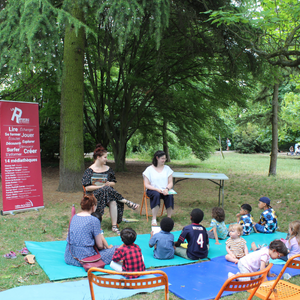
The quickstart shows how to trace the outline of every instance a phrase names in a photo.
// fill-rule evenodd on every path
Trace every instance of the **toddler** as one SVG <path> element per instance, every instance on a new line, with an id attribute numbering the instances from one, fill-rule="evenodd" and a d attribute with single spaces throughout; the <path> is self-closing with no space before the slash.
<path id="1" fill-rule="evenodd" d="M 110 263 L 111 268 L 119 272 L 130 272 L 145 271 L 145 266 L 143 257 L 141 251 L 140 247 L 134 243 L 137 235 L 135 231 L 131 228 L 125 228 L 120 232 L 121 240 L 125 243 L 115 250 L 112 260 L 111 265 Z M 136 278 L 139 276 L 126 276 L 126 278 Z M 119 262 L 122 261 L 122 266 Z"/>
<path id="2" fill-rule="evenodd" d="M 283 242 L 279 240 L 275 240 L 270 243 L 269 247 L 264 247 L 256 251 L 254 251 L 241 258 L 238 262 L 238 268 L 240 272 L 238 273 L 252 273 L 261 270 L 265 269 L 269 262 L 269 258 L 276 259 L 284 256 L 288 254 L 288 250 Z M 244 277 L 239 279 L 241 281 L 246 281 L 250 280 L 250 277 Z M 235 274 L 228 272 L 228 278 Z M 274 274 L 267 274 L 272 277 L 277 276 Z"/>
<path id="3" fill-rule="evenodd" d="M 252 207 L 248 204 L 243 204 L 241 207 L 240 211 L 241 212 L 236 215 L 238 224 L 242 225 L 243 229 L 243 235 L 248 235 L 251 233 L 253 226 L 253 219 L 250 213 L 252 211 Z"/>
<path id="4" fill-rule="evenodd" d="M 162 219 L 160 223 L 161 231 L 155 234 L 151 231 L 151 237 L 149 243 L 150 248 L 154 247 L 154 258 L 161 259 L 170 259 L 174 258 L 175 247 L 174 244 L 174 235 L 169 232 L 173 229 L 174 225 L 174 221 L 170 218 L 166 217 Z"/>
<path id="5" fill-rule="evenodd" d="M 281 240 L 287 247 L 289 251 L 288 255 L 286 256 L 279 258 L 285 261 L 286 261 L 293 256 L 297 254 L 300 254 L 300 221 L 294 221 L 289 224 L 289 234 L 287 239 L 281 239 Z"/>
<path id="6" fill-rule="evenodd" d="M 206 258 L 208 254 L 209 245 L 209 241 L 207 233 L 205 227 L 199 224 L 203 219 L 204 215 L 203 211 L 199 209 L 193 209 L 190 215 L 191 222 L 192 224 L 185 226 L 182 231 L 178 240 L 175 244 L 176 248 L 175 250 L 175 254 L 184 258 L 191 260 L 196 260 Z M 188 243 L 187 249 L 180 246 L 186 239 Z"/>
<path id="7" fill-rule="evenodd" d="M 222 207 L 214 207 L 212 210 L 212 218 L 210 226 L 213 228 L 208 231 L 208 237 L 216 240 L 216 244 L 220 245 L 219 240 L 220 239 L 226 239 L 228 235 L 228 230 L 226 226 L 224 221 L 225 219 L 225 213 Z"/>
<path id="8" fill-rule="evenodd" d="M 230 237 L 226 242 L 226 249 L 228 254 L 225 257 L 226 260 L 231 262 L 238 263 L 239 259 L 243 257 L 248 254 L 248 250 L 245 239 L 241 238 L 241 236 L 243 232 L 243 227 L 238 224 L 234 224 L 229 226 L 229 233 Z"/>
<path id="9" fill-rule="evenodd" d="M 277 228 L 277 217 L 275 212 L 271 206 L 270 205 L 270 199 L 267 197 L 260 197 L 258 207 L 263 210 L 264 210 L 261 215 L 258 223 L 253 222 L 253 225 L 257 232 L 266 233 L 274 233 Z"/>

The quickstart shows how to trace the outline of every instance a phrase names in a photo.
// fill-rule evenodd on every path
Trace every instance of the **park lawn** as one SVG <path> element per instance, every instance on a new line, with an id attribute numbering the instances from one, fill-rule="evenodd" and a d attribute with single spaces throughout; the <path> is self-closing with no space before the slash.
<path id="1" fill-rule="evenodd" d="M 248 203 L 253 207 L 252 214 L 255 220 L 258 220 L 261 212 L 257 206 L 260 196 L 268 196 L 271 200 L 271 204 L 277 213 L 279 221 L 279 230 L 287 232 L 289 222 L 299 219 L 300 205 L 299 186 L 300 188 L 299 159 L 279 154 L 277 165 L 277 177 L 268 177 L 268 172 L 270 156 L 266 154 L 257 154 L 249 155 L 230 152 L 224 152 L 225 158 L 221 158 L 220 154 L 214 154 L 207 160 L 203 162 L 196 159 L 191 159 L 183 161 L 173 161 L 169 164 L 174 171 L 216 173 L 225 173 L 230 178 L 225 183 L 225 194 L 224 207 L 226 215 L 226 223 L 236 222 L 236 215 L 241 204 Z M 38 212 L 33 211 L 12 215 L 0 216 L 0 222 L 1 242 L 0 255 L 23 248 L 25 240 L 38 241 L 49 241 L 62 240 L 66 238 L 72 203 L 76 203 L 78 211 L 81 192 L 65 195 L 52 191 L 55 196 L 55 201 L 50 197 L 46 197 L 45 193 L 51 193 L 47 185 L 50 181 L 47 177 L 47 172 L 43 171 L 43 181 L 45 208 Z M 180 230 L 189 223 L 189 214 L 193 208 L 201 208 L 205 215 L 202 224 L 207 227 L 210 225 L 212 207 L 217 206 L 218 198 L 218 186 L 206 180 L 185 180 L 175 185 L 175 189 L 178 193 L 175 198 L 175 211 L 173 217 L 175 224 L 174 230 Z M 49 282 L 48 278 L 38 264 L 32 266 L 25 263 L 19 254 L 17 259 L 11 260 L 0 258 L 1 273 L 0 278 L 0 291 L 19 286 L 37 284 Z M 140 166 L 133 169 L 128 168 L 131 178 L 137 178 L 135 183 L 133 179 L 126 183 L 126 175 L 116 173 L 117 180 L 121 178 L 118 183 L 124 180 L 127 185 L 127 190 L 117 190 L 123 195 L 127 193 L 126 197 L 131 200 L 131 184 L 134 191 L 140 185 L 135 201 L 141 203 L 142 193 L 141 173 L 147 164 L 137 161 L 131 162 Z M 141 234 L 150 232 L 150 221 L 145 223 L 145 216 L 140 216 L 138 212 L 126 209 L 124 214 L 124 218 L 135 218 L 141 221 L 136 223 L 121 223 L 120 229 L 130 226 Z M 106 210 L 102 224 L 106 236 L 115 236 L 110 230 L 110 221 L 108 211 Z M 163 292 L 158 291 L 154 293 L 135 296 L 131 299 L 163 299 Z M 224 299 L 245 299 L 247 294 L 239 293 Z M 300 276 L 292 277 L 291 282 L 300 285 Z M 170 299 L 180 299 L 174 295 L 170 293 Z"/>

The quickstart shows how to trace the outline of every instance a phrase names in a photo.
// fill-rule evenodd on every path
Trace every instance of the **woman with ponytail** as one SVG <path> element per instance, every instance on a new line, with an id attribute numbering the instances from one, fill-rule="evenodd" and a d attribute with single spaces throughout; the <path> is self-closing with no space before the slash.
<path id="1" fill-rule="evenodd" d="M 79 213 L 73 216 L 72 221 L 71 219 L 67 240 L 67 245 L 65 251 L 65 263 L 76 266 L 82 266 L 78 260 L 82 260 L 82 259 L 98 254 L 94 248 L 95 245 L 99 250 L 101 257 L 105 264 L 110 264 L 114 253 L 118 246 L 113 246 L 110 248 L 106 248 L 103 243 L 101 224 L 99 219 L 91 215 L 96 209 L 97 205 L 97 201 L 95 197 L 92 194 L 88 195 L 84 195 L 80 203 L 82 211 Z"/>
<path id="2" fill-rule="evenodd" d="M 122 221 L 124 206 L 125 203 L 130 209 L 136 210 L 139 206 L 139 205 L 126 199 L 114 189 L 115 184 L 116 180 L 114 172 L 111 168 L 106 165 L 107 159 L 107 152 L 105 148 L 99 143 L 93 153 L 94 162 L 84 173 L 82 180 L 83 187 L 85 186 L 87 193 L 93 193 L 97 200 L 97 207 L 96 211 L 103 215 L 104 213 L 104 207 L 109 206 L 112 225 L 112 231 L 119 235 L 121 233 L 116 225 Z M 104 185 L 100 186 L 92 183 L 92 177 L 96 177 L 102 175 L 104 175 L 108 178 Z"/>

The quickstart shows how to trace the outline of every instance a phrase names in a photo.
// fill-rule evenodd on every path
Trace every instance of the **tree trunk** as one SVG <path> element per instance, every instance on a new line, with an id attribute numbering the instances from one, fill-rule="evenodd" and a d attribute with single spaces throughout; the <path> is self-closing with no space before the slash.
<path id="1" fill-rule="evenodd" d="M 119 143 L 113 145 L 116 145 L 114 146 L 113 146 L 113 150 L 115 162 L 115 171 L 126 171 L 126 154 L 127 142 L 123 140 L 125 139 L 120 139 Z"/>
<path id="2" fill-rule="evenodd" d="M 60 159 L 59 182 L 58 190 L 65 192 L 74 192 L 82 190 L 81 180 L 84 169 L 83 126 L 83 117 L 84 79 L 83 75 L 85 35 L 83 28 L 76 30 L 73 24 L 68 23 L 65 30 L 64 47 L 64 60 L 62 84 L 61 101 L 60 132 Z M 72 16 L 83 22 L 84 20 L 84 15 L 77 1 L 73 1 L 74 5 L 70 10 Z"/>
<path id="3" fill-rule="evenodd" d="M 278 108 L 279 104 L 278 103 L 279 85 L 277 82 L 274 86 L 273 96 L 272 103 L 272 148 L 270 158 L 269 176 L 273 175 L 274 177 L 276 174 L 277 159 L 278 149 Z"/>
<path id="4" fill-rule="evenodd" d="M 164 117 L 163 124 L 163 132 L 162 130 L 163 138 L 163 150 L 166 154 L 166 161 L 169 162 L 171 161 L 170 158 L 168 143 L 167 132 L 167 125 L 168 123 Z"/>

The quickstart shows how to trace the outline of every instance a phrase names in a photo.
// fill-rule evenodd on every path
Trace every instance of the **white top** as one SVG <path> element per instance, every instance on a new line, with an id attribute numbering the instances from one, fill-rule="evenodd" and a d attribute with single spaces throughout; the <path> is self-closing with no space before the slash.
<path id="1" fill-rule="evenodd" d="M 248 269 L 250 273 L 259 271 L 260 269 L 261 261 L 263 261 L 267 264 L 268 263 L 270 259 L 269 249 L 268 247 L 264 247 L 259 250 L 255 251 L 254 251 L 248 254 L 240 259 L 240 263 L 242 263 L 244 267 Z"/>
<path id="2" fill-rule="evenodd" d="M 161 189 L 165 189 L 166 188 L 168 184 L 168 180 L 169 176 L 173 174 L 173 170 L 169 167 L 170 166 L 164 165 L 164 169 L 160 173 L 156 171 L 154 167 L 152 165 L 148 167 L 147 167 L 145 171 L 143 173 L 143 177 L 146 176 L 150 182 L 151 186 L 152 186 L 155 188 Z"/>
<path id="3" fill-rule="evenodd" d="M 297 254 L 300 254 L 300 248 L 297 240 L 296 237 L 293 237 L 290 241 L 288 240 L 282 240 L 283 242 L 289 250 L 288 259 Z"/>

